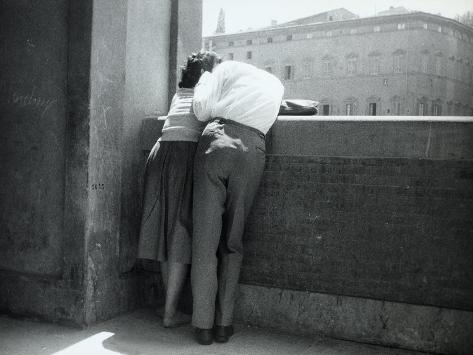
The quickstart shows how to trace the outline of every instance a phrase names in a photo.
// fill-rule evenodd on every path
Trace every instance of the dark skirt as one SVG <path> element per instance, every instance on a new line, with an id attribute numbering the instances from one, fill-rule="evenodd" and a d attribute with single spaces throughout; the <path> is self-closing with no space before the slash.
<path id="1" fill-rule="evenodd" d="M 197 142 L 177 141 L 163 141 L 155 144 L 149 156 L 146 164 L 144 184 L 143 207 L 138 250 L 138 258 L 189 264 L 191 263 L 192 209 L 192 181 L 193 163 Z"/>

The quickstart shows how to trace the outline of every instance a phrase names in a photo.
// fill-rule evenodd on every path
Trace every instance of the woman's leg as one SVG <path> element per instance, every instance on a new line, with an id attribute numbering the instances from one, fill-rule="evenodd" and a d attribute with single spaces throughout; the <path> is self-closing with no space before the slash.
<path id="1" fill-rule="evenodd" d="M 160 268 L 163 282 L 165 290 L 167 290 L 168 286 L 168 266 L 168 262 L 160 262 Z"/>
<path id="2" fill-rule="evenodd" d="M 171 262 L 161 262 L 161 268 L 163 277 L 163 281 L 166 288 L 166 296 L 163 320 L 163 325 L 166 327 L 174 327 L 191 322 L 190 321 L 190 316 L 182 313 L 177 310 L 178 301 L 186 278 L 189 267 L 187 264 Z"/>

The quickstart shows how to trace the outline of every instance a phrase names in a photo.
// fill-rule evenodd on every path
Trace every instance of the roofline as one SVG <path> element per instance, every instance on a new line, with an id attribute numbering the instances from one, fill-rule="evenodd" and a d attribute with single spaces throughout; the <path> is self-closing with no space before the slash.
<path id="1" fill-rule="evenodd" d="M 298 29 L 308 27 L 313 27 L 334 26 L 334 24 L 344 24 L 366 22 L 376 22 L 381 19 L 388 19 L 420 17 L 428 17 L 436 20 L 450 23 L 463 29 L 464 30 L 473 34 L 473 27 L 468 26 L 453 19 L 437 15 L 419 11 L 404 14 L 400 14 L 376 16 L 334 21 L 297 25 L 274 27 L 265 27 L 253 30 L 229 33 L 225 34 L 217 34 L 209 36 L 204 36 L 203 39 L 212 39 L 223 38 L 233 36 L 245 35 L 253 33 L 264 32 L 276 32 L 285 29 Z"/>
<path id="2" fill-rule="evenodd" d="M 304 20 L 308 19 L 312 17 L 320 16 L 326 14 L 327 14 L 330 12 L 341 10 L 344 10 L 358 17 L 355 18 L 359 18 L 360 17 L 356 14 L 346 9 L 346 8 L 341 7 L 339 8 L 338 8 L 330 10 L 312 15 L 306 16 L 301 18 L 293 19 L 295 20 L 286 21 L 280 24 L 276 25 L 277 26 L 284 26 L 284 24 L 292 23 L 292 22 Z M 335 21 L 330 21 L 333 22 L 337 22 Z"/>

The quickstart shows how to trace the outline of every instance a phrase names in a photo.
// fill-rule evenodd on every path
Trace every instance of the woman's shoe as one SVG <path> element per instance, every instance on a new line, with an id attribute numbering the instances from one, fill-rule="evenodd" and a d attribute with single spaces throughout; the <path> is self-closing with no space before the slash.
<path id="1" fill-rule="evenodd" d="M 229 338 L 234 334 L 234 330 L 232 325 L 228 326 L 215 326 L 214 329 L 214 338 L 216 342 L 220 343 L 224 343 L 228 342 Z"/>
<path id="2" fill-rule="evenodd" d="M 209 345 L 213 343 L 213 333 L 212 329 L 208 329 L 196 328 L 195 333 L 197 342 L 202 345 Z"/>

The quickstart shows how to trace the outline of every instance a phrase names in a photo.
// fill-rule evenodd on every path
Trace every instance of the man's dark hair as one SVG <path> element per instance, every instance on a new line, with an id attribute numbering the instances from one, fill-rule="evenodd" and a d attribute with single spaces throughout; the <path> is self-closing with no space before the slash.
<path id="1" fill-rule="evenodd" d="M 212 71 L 213 67 L 221 62 L 221 58 L 214 52 L 210 51 L 201 51 L 198 53 L 194 53 L 188 56 L 186 65 L 181 68 L 181 80 L 178 84 L 179 88 L 194 88 L 201 76 L 202 70 L 207 71 Z"/>

